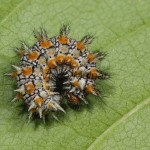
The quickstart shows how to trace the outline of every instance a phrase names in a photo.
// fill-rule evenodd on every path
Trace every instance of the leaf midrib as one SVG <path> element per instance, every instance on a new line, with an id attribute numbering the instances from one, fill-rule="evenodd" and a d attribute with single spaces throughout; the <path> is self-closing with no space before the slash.
<path id="1" fill-rule="evenodd" d="M 22 0 L 21 2 L 16 5 L 14 9 L 11 9 L 13 10 L 9 12 L 6 16 L 6 17 L 3 18 L 0 22 L 0 26 L 4 23 L 6 22 L 4 21 L 8 21 L 7 20 L 18 8 L 26 2 L 26 0 Z"/>
<path id="2" fill-rule="evenodd" d="M 102 133 L 95 139 L 96 140 L 92 142 L 89 146 L 90 147 L 86 149 L 89 150 L 93 150 L 96 145 L 99 144 L 99 145 L 103 142 L 104 138 L 105 137 L 110 135 L 108 134 L 111 134 L 114 130 L 114 129 L 123 123 L 131 116 L 141 109 L 145 106 L 150 103 L 150 97 L 146 99 L 139 103 L 128 112 L 122 116 L 122 117 L 117 120 Z"/>

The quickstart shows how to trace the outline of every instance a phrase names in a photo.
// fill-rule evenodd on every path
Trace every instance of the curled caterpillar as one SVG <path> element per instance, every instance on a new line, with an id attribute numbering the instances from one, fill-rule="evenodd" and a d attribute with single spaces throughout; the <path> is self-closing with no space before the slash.
<path id="1" fill-rule="evenodd" d="M 17 48 L 17 51 L 21 58 L 19 66 L 12 65 L 16 69 L 11 73 L 5 74 L 11 76 L 16 79 L 18 88 L 14 91 L 17 92 L 16 97 L 12 100 L 13 102 L 19 99 L 23 99 L 23 102 L 28 106 L 29 118 L 30 120 L 34 114 L 39 114 L 39 117 L 44 119 L 46 114 L 50 114 L 57 120 L 56 111 L 61 111 L 65 113 L 65 111 L 62 107 L 62 99 L 65 99 L 66 102 L 73 105 L 78 105 L 82 103 L 88 104 L 86 98 L 88 94 L 99 95 L 99 91 L 95 89 L 96 82 L 95 84 L 96 79 L 104 79 L 109 76 L 96 68 L 96 60 L 100 60 L 104 57 L 104 53 L 93 53 L 88 50 L 88 45 L 91 44 L 94 38 L 93 36 L 89 35 L 84 36 L 80 41 L 73 39 L 69 38 L 68 35 L 71 28 L 67 25 L 63 25 L 60 30 L 60 34 L 49 39 L 46 32 L 43 28 L 40 32 L 34 32 L 35 37 L 38 41 L 31 47 L 30 47 L 23 43 L 21 48 Z"/>

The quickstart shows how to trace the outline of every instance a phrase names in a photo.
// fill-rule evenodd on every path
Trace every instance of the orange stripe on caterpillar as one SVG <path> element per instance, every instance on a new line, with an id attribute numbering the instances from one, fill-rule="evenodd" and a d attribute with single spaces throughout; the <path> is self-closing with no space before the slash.
<path id="1" fill-rule="evenodd" d="M 35 105 L 36 104 L 41 107 L 41 106 L 44 102 L 43 98 L 42 98 L 38 96 L 36 96 L 34 100 L 35 101 Z"/>
<path id="2" fill-rule="evenodd" d="M 68 100 L 71 104 L 76 105 L 80 103 L 80 99 L 78 97 L 71 93 L 66 94 L 68 95 Z"/>
<path id="3" fill-rule="evenodd" d="M 35 89 L 34 84 L 31 82 L 25 84 L 25 89 L 28 94 L 33 94 L 33 93 Z"/>
<path id="4" fill-rule="evenodd" d="M 36 60 L 37 59 L 39 55 L 37 51 L 30 51 L 28 55 L 28 59 L 32 61 Z"/>
<path id="5" fill-rule="evenodd" d="M 52 45 L 52 43 L 51 42 L 47 40 L 44 40 L 40 42 L 40 46 L 43 48 L 47 48 L 46 49 L 51 47 Z"/>
<path id="6" fill-rule="evenodd" d="M 56 59 L 57 58 L 52 58 L 48 60 L 48 64 L 49 68 L 53 69 L 54 68 L 57 66 Z"/>
<path id="7" fill-rule="evenodd" d="M 83 42 L 79 41 L 78 41 L 76 45 L 77 49 L 79 49 L 81 51 L 85 49 L 85 46 Z"/>
<path id="8" fill-rule="evenodd" d="M 64 44 L 68 44 L 69 39 L 68 38 L 68 37 L 62 35 L 61 34 L 58 38 L 59 43 Z"/>
<path id="9" fill-rule="evenodd" d="M 91 68 L 89 74 L 89 78 L 94 79 L 96 79 L 99 75 L 99 73 L 96 68 Z"/>
<path id="10" fill-rule="evenodd" d="M 61 54 L 59 54 L 56 56 L 56 60 L 58 64 L 62 64 L 63 63 L 65 59 L 65 55 Z"/>
<path id="11" fill-rule="evenodd" d="M 32 74 L 33 70 L 32 72 L 32 66 L 26 66 L 28 67 L 24 67 L 22 70 L 22 74 L 25 76 L 28 76 Z"/>

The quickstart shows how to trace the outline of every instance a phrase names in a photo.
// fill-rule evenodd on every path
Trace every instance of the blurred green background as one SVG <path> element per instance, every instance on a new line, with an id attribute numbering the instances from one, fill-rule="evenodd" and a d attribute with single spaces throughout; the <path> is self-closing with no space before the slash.
<path id="1" fill-rule="evenodd" d="M 150 150 L 150 71 L 150 0 L 0 0 L 0 150 L 90 150 Z M 108 81 L 98 82 L 97 86 L 103 93 L 103 98 L 97 98 L 93 96 L 89 96 L 89 105 L 76 110 L 67 107 L 67 115 L 60 114 L 59 118 L 59 122 L 52 120 L 48 121 L 45 125 L 38 120 L 28 123 L 27 114 L 23 109 L 21 102 L 13 104 L 10 103 L 14 96 L 15 82 L 7 77 L 4 77 L 4 73 L 12 70 L 11 64 L 18 64 L 18 58 L 12 48 L 19 46 L 22 40 L 32 45 L 35 41 L 33 34 L 33 29 L 38 29 L 42 26 L 47 30 L 50 37 L 58 34 L 60 26 L 64 23 L 69 23 L 71 27 L 70 37 L 80 39 L 87 33 L 92 33 L 97 37 L 89 49 L 93 51 L 97 50 L 106 52 L 108 54 L 102 63 L 97 64 L 100 69 L 108 71 L 113 76 Z"/>

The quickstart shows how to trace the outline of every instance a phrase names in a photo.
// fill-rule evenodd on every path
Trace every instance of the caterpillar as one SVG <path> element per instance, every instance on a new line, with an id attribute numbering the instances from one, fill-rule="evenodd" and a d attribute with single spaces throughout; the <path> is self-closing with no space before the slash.
<path id="1" fill-rule="evenodd" d="M 16 48 L 17 53 L 20 57 L 20 63 L 18 66 L 12 65 L 15 70 L 13 72 L 5 74 L 12 77 L 16 80 L 17 84 L 16 95 L 12 102 L 14 102 L 20 99 L 23 99 L 23 101 L 27 106 L 29 114 L 29 119 L 31 119 L 34 114 L 39 114 L 39 117 L 45 119 L 45 115 L 49 114 L 56 119 L 58 119 L 56 114 L 59 110 L 65 113 L 65 111 L 62 106 L 62 100 L 64 99 L 68 104 L 75 105 L 80 105 L 81 103 L 88 104 L 88 102 L 86 99 L 87 95 L 92 94 L 98 96 L 101 94 L 96 89 L 96 79 L 104 79 L 108 78 L 108 74 L 101 71 L 96 67 L 96 61 L 104 58 L 105 54 L 100 52 L 93 52 L 93 53 L 88 50 L 88 45 L 91 44 L 95 37 L 89 34 L 84 36 L 81 40 L 77 40 L 69 38 L 70 26 L 68 25 L 62 25 L 59 35 L 49 39 L 46 32 L 42 27 L 40 32 L 34 30 L 34 35 L 37 41 L 31 48 L 23 41 L 21 48 Z"/>

